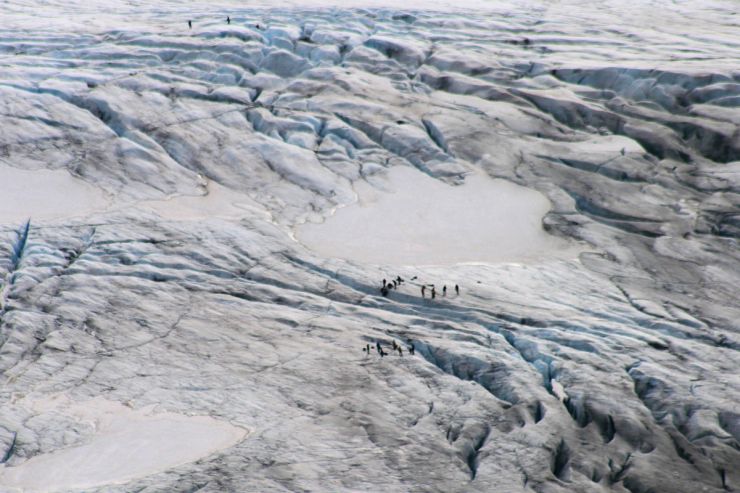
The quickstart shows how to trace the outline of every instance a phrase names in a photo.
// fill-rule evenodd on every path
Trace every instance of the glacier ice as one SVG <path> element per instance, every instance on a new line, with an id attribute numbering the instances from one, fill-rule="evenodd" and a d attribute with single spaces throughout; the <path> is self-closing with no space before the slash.
<path id="1" fill-rule="evenodd" d="M 740 283 L 740 111 L 740 31 L 733 1 L 689 2 L 481 2 L 354 0 L 341 6 L 330 0 L 257 4 L 97 0 L 77 7 L 67 2 L 12 0 L 3 5 L 0 52 L 0 491 L 124 492 L 289 491 L 722 492 L 740 490 L 740 307 L 737 294 Z M 381 282 L 405 279 L 383 296 Z"/>

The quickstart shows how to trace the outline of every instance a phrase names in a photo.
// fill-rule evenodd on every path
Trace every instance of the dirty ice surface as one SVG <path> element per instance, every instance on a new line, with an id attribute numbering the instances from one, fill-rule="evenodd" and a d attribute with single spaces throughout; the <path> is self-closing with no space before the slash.
<path id="1" fill-rule="evenodd" d="M 0 23 L 0 492 L 148 493 L 262 491 L 504 492 L 511 493 L 721 493 L 740 491 L 740 267 L 740 17 L 736 0 L 391 1 L 387 0 L 232 1 L 6 0 Z M 383 296 L 380 283 L 400 276 L 406 280 Z M 434 300 L 419 291 L 432 283 L 437 289 Z"/>
<path id="2" fill-rule="evenodd" d="M 322 223 L 309 223 L 299 226 L 296 236 L 303 243 L 325 257 L 337 257 L 354 261 L 393 265 L 423 265 L 468 262 L 495 262 L 577 257 L 578 251 L 563 240 L 547 234 L 542 228 L 542 219 L 551 207 L 549 201 L 540 193 L 503 180 L 494 180 L 479 173 L 468 174 L 461 185 L 450 185 L 409 167 L 397 167 L 389 171 L 387 177 L 377 179 L 376 187 L 360 181 L 355 187 L 358 197 L 357 202 L 339 209 Z"/>

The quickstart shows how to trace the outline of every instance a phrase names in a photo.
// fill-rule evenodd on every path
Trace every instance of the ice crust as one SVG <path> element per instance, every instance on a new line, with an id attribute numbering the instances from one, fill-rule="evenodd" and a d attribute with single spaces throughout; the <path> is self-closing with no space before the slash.
<path id="1" fill-rule="evenodd" d="M 740 130 L 740 22 L 735 1 L 411 2 L 372 0 L 261 3 L 14 0 L 3 3 L 0 37 L 0 491 L 171 492 L 310 491 L 721 493 L 740 489 L 740 304 Z M 402 344 L 404 355 L 361 351 L 380 342 L 390 353 L 392 340 Z M 401 275 L 406 281 L 383 297 L 380 282 Z"/>

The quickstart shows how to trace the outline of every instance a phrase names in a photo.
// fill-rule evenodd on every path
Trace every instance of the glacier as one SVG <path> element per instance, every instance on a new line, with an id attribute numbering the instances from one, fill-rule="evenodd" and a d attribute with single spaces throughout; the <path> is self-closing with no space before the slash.
<path id="1" fill-rule="evenodd" d="M 740 490 L 740 16 L 734 0 L 420 1 L 400 3 L 383 0 L 237 1 L 4 1 L 0 37 L 0 492 L 228 492 L 279 491 L 716 493 Z"/>

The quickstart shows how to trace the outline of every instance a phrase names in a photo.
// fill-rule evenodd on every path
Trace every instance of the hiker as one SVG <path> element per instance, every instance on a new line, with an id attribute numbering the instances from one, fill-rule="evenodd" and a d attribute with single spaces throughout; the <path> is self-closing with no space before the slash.
<path id="1" fill-rule="evenodd" d="M 401 275 L 397 276 L 397 280 L 400 285 L 403 281 L 403 279 L 399 276 Z"/>
<path id="2" fill-rule="evenodd" d="M 384 286 L 384 287 L 381 288 L 381 294 L 385 297 L 387 297 L 389 292 L 388 288 Z"/>
<path id="3" fill-rule="evenodd" d="M 397 345 L 394 339 L 392 342 L 392 347 L 394 351 L 397 349 Z"/>
<path id="4" fill-rule="evenodd" d="M 408 348 L 411 355 L 414 355 L 415 353 L 415 347 L 413 343 L 414 342 L 409 341 L 409 348 Z"/>
<path id="5" fill-rule="evenodd" d="M 385 277 L 382 281 L 382 284 L 384 288 L 386 285 L 386 280 Z"/>
<path id="6" fill-rule="evenodd" d="M 397 350 L 399 354 L 400 358 L 401 357 L 403 356 L 403 352 L 401 347 L 400 344 L 397 348 Z"/>
<path id="7" fill-rule="evenodd" d="M 446 285 L 443 285 L 443 296 L 446 296 L 446 292 L 447 290 Z"/>
<path id="8" fill-rule="evenodd" d="M 456 283 L 455 285 L 455 290 L 457 295 L 459 295 L 459 287 Z"/>
<path id="9" fill-rule="evenodd" d="M 192 21 L 190 20 L 188 20 L 188 24 L 189 28 L 192 28 Z"/>
<path id="10" fill-rule="evenodd" d="M 366 345 L 366 350 L 369 355 L 370 349 L 371 351 L 370 345 L 368 342 Z"/>
<path id="11" fill-rule="evenodd" d="M 434 286 L 432 286 L 431 295 L 432 299 L 435 299 L 436 295 L 436 291 Z"/>
<path id="12" fill-rule="evenodd" d="M 425 290 L 426 288 L 423 284 L 421 287 L 421 292 L 423 299 L 425 296 Z"/>
<path id="13" fill-rule="evenodd" d="M 227 16 L 227 24 L 230 24 L 231 21 L 229 16 Z"/>

